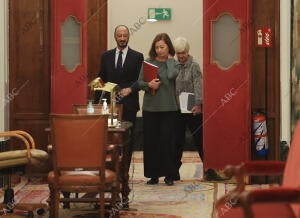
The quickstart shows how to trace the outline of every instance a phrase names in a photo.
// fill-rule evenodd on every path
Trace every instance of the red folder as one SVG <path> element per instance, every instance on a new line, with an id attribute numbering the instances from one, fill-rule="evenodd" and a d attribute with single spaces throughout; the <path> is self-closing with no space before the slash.
<path id="1" fill-rule="evenodd" d="M 146 61 L 145 62 L 144 60 L 143 65 L 144 81 L 147 82 L 149 82 L 156 78 L 157 78 L 158 74 L 158 68 L 157 66 Z M 152 89 L 150 90 L 150 94 L 154 95 L 156 90 Z"/>

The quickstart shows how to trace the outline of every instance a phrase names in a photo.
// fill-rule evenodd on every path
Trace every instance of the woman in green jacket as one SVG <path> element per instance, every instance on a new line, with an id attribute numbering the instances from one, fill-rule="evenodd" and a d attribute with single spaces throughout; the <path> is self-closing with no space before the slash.
<path id="1" fill-rule="evenodd" d="M 169 36 L 165 33 L 159 33 L 153 40 L 149 53 L 149 57 L 146 61 L 158 67 L 158 77 L 148 82 L 144 82 L 144 76 L 143 67 L 142 67 L 137 84 L 139 88 L 145 91 L 143 102 L 143 127 L 144 149 L 144 176 L 151 179 L 146 183 L 150 185 L 159 183 L 159 177 L 165 177 L 164 182 L 168 185 L 173 185 L 174 176 L 176 175 L 175 150 L 175 125 L 178 108 L 177 106 L 175 94 L 175 83 L 178 72 L 178 62 L 174 59 L 175 51 Z M 155 94 L 152 94 L 151 89 L 155 90 Z"/>

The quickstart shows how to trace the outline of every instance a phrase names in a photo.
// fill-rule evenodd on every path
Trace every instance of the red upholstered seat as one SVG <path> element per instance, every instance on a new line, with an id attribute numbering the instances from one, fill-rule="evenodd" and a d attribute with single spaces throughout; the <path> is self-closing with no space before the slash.
<path id="1" fill-rule="evenodd" d="M 216 203 L 216 209 L 217 217 L 228 218 L 246 217 L 247 218 L 281 218 L 300 217 L 300 148 L 300 122 L 298 122 L 295 130 L 293 136 L 287 160 L 286 162 L 274 161 L 252 161 L 244 163 L 238 166 L 226 166 L 225 173 L 229 176 L 235 176 L 238 182 L 236 188 L 219 199 Z M 249 175 L 278 175 L 283 172 L 283 181 L 281 186 L 277 187 L 272 187 L 264 189 L 245 191 L 244 176 Z"/>
<path id="2" fill-rule="evenodd" d="M 98 173 L 97 171 L 66 171 L 61 173 L 61 175 L 58 182 L 63 185 L 84 185 L 82 184 L 91 185 L 96 185 L 100 183 Z M 105 171 L 105 181 L 108 185 L 115 182 L 117 180 L 116 175 L 114 171 L 107 169 Z M 50 183 L 54 183 L 54 173 L 53 171 L 48 174 L 48 182 Z"/>
<path id="3" fill-rule="evenodd" d="M 281 204 L 276 205 L 274 204 L 267 204 L 263 203 L 261 204 L 257 204 L 252 206 L 252 209 L 254 213 L 254 218 L 258 217 L 271 218 L 282 218 L 295 217 L 291 208 L 286 206 L 287 205 Z M 245 217 L 244 214 L 242 207 L 232 208 L 224 206 L 222 207 L 218 207 L 218 217 L 222 217 L 227 218 L 232 217 L 230 218 L 241 217 Z"/>

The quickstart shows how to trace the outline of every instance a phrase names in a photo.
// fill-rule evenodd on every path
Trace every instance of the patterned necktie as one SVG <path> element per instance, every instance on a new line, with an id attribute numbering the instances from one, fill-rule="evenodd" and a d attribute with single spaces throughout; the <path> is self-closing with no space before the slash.
<path id="1" fill-rule="evenodd" d="M 120 51 L 119 52 L 117 63 L 117 71 L 120 72 L 122 71 L 122 61 L 123 63 L 122 58 L 122 53 L 124 52 Z"/>

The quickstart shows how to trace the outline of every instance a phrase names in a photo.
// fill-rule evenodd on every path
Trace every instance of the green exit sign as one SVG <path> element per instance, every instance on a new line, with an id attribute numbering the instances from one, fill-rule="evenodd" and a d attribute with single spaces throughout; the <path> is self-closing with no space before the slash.
<path id="1" fill-rule="evenodd" d="M 171 8 L 148 8 L 148 19 L 159 20 L 170 20 L 171 18 Z"/>

